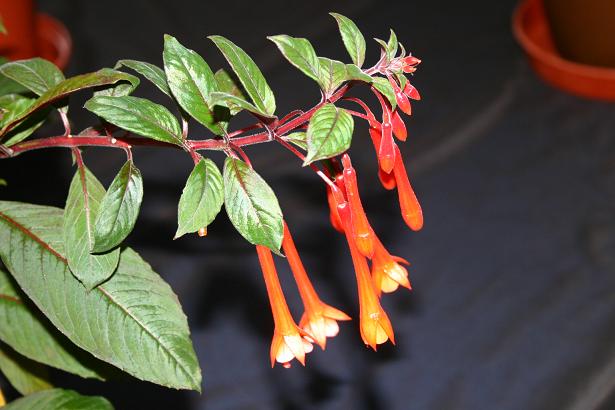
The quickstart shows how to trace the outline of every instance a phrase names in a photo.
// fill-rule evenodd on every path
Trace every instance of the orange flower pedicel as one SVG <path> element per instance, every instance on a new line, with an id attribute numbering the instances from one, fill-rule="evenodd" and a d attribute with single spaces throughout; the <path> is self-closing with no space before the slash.
<path id="1" fill-rule="evenodd" d="M 328 305 L 321 301 L 316 292 L 308 276 L 302 263 L 289 230 L 285 221 L 284 224 L 284 234 L 282 246 L 298 287 L 305 311 L 301 319 L 299 326 L 311 336 L 305 336 L 308 341 L 315 342 L 324 350 L 326 346 L 326 341 L 327 337 L 333 337 L 337 335 L 339 331 L 338 320 L 343 321 L 352 320 L 349 316 L 339 310 Z"/>
<path id="2" fill-rule="evenodd" d="M 257 245 L 256 247 L 260 264 L 262 269 L 273 316 L 275 329 L 270 352 L 271 365 L 273 367 L 276 361 L 280 363 L 286 368 L 290 367 L 290 362 L 294 357 L 303 365 L 305 365 L 305 354 L 311 352 L 313 348 L 312 344 L 307 341 L 303 336 L 310 336 L 303 330 L 298 327 L 292 317 L 288 307 L 278 278 L 277 273 L 271 252 L 267 247 Z"/>

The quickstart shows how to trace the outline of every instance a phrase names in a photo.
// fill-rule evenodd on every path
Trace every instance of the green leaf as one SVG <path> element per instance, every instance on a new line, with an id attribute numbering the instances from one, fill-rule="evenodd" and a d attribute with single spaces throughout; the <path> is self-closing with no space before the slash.
<path id="1" fill-rule="evenodd" d="M 169 86 L 172 93 L 181 107 L 199 122 L 204 125 L 217 135 L 222 135 L 224 131 L 213 114 L 213 106 L 210 101 L 210 93 L 217 91 L 217 83 L 213 73 L 209 66 L 199 54 L 185 47 L 175 38 L 169 35 L 165 35 L 163 56 L 164 68 Z"/>
<path id="2" fill-rule="evenodd" d="M 334 104 L 329 103 L 324 105 L 317 110 L 310 120 L 307 131 L 307 140 L 308 150 L 306 158 L 304 162 L 304 166 L 318 160 L 329 158 L 339 154 L 345 151 L 350 147 L 354 125 L 354 121 L 351 115 L 347 113 L 344 109 L 336 107 Z"/>
<path id="3" fill-rule="evenodd" d="M 319 57 L 320 75 L 320 83 L 323 90 L 327 96 L 331 96 L 340 85 L 347 80 L 347 73 L 345 64 L 339 61 L 330 59 L 323 57 Z"/>
<path id="4" fill-rule="evenodd" d="M 226 210 L 230 220 L 241 235 L 249 242 L 255 245 L 263 245 L 278 253 L 282 242 L 283 232 L 282 212 L 274 192 L 264 180 L 249 166 L 244 162 L 238 159 L 227 157 L 224 166 L 224 201 Z"/>
<path id="5" fill-rule="evenodd" d="M 78 279 L 90 290 L 108 279 L 114 272 L 119 260 L 119 249 L 103 254 L 90 254 L 94 244 L 93 230 L 95 221 L 99 211 L 101 202 L 105 194 L 104 188 L 94 175 L 83 165 L 78 168 L 71 183 L 64 213 L 64 241 L 68 263 L 73 274 Z"/>
<path id="6" fill-rule="evenodd" d="M 129 95 L 137 88 L 140 83 L 140 79 L 130 74 L 126 74 L 127 78 L 113 85 L 108 86 L 104 86 L 99 90 L 94 92 L 93 96 L 124 96 Z"/>
<path id="7" fill-rule="evenodd" d="M 395 109 L 397 104 L 395 94 L 393 89 L 388 79 L 383 77 L 372 77 L 373 82 L 372 86 L 377 90 L 388 100 L 391 105 L 392 109 Z"/>
<path id="8" fill-rule="evenodd" d="M 8 186 L 8 184 L 6 180 L 1 178 L 0 179 L 0 186 Z"/>
<path id="9" fill-rule="evenodd" d="M 346 64 L 347 78 L 349 80 L 356 80 L 365 82 L 371 84 L 373 81 L 372 77 L 366 74 L 357 66 L 353 64 Z"/>
<path id="10" fill-rule="evenodd" d="M 211 94 L 212 104 L 219 105 L 230 108 L 231 106 L 251 112 L 267 118 L 275 118 L 275 116 L 266 114 L 249 102 L 242 98 L 234 95 L 222 92 L 216 92 Z"/>
<path id="11" fill-rule="evenodd" d="M 282 137 L 284 140 L 293 144 L 306 151 L 307 151 L 307 136 L 306 132 L 295 132 Z"/>
<path id="12" fill-rule="evenodd" d="M 19 399 L 6 405 L 2 410 L 98 410 L 113 410 L 113 407 L 109 401 L 102 397 L 98 396 L 84 396 L 70 390 L 55 389 L 38 392 Z"/>
<path id="13" fill-rule="evenodd" d="M 52 388 L 54 386 L 50 385 L 48 372 L 46 367 L 25 357 L 20 355 L 8 346 L 4 345 L 0 345 L 0 369 L 12 385 L 20 394 L 25 395 Z"/>
<path id="14" fill-rule="evenodd" d="M 91 252 L 98 253 L 105 252 L 119 245 L 133 229 L 139 213 L 143 195 L 143 182 L 141 174 L 132 161 L 128 160 L 114 179 L 102 200 L 94 227 L 94 245 Z"/>
<path id="15" fill-rule="evenodd" d="M 213 161 L 209 159 L 201 159 L 189 176 L 179 201 L 178 210 L 178 229 L 175 235 L 176 239 L 187 233 L 192 233 L 197 231 L 203 227 L 207 227 L 215 218 L 220 211 L 224 201 L 224 195 L 222 175 Z"/>
<path id="16" fill-rule="evenodd" d="M 152 139 L 182 146 L 182 131 L 177 119 L 166 107 L 152 102 L 146 99 L 132 96 L 111 97 L 103 96 L 96 96 L 87 101 L 84 107 L 109 122 L 121 128 Z"/>
<path id="17" fill-rule="evenodd" d="M 9 147 L 17 143 L 22 141 L 34 133 L 45 122 L 50 110 L 44 110 L 23 120 L 12 129 L 6 136 L 5 146 Z M 20 117 L 23 112 L 28 110 L 34 103 L 34 99 L 29 98 L 18 95 L 12 95 L 12 102 L 4 98 L 1 104 L 2 109 L 6 111 L 0 121 L 0 127 L 8 123 L 12 122 L 14 118 Z"/>
<path id="18" fill-rule="evenodd" d="M 40 363 L 78 375 L 85 378 L 103 379 L 104 364 L 76 346 L 54 327 L 44 315 L 27 298 L 14 282 L 13 278 L 6 272 L 0 268 L 0 339 L 21 355 Z M 48 213 L 48 209 L 41 209 L 38 218 L 45 218 Z M 2 224 L 0 236 L 5 237 L 7 229 Z M 61 229 L 61 219 L 57 219 L 58 225 L 55 229 Z M 53 215 L 57 213 L 53 208 Z"/>
<path id="19" fill-rule="evenodd" d="M 240 87 L 228 73 L 224 69 L 220 69 L 215 73 L 215 77 L 220 91 L 221 92 L 232 95 L 245 101 L 248 100 Z M 231 115 L 235 115 L 243 109 L 240 106 L 230 101 L 226 101 Z"/>
<path id="20" fill-rule="evenodd" d="M 21 115 L 14 119 L 9 123 L 3 125 L 0 131 L 0 136 L 4 136 L 9 130 L 15 126 L 22 120 L 37 110 L 57 100 L 65 97 L 75 92 L 83 89 L 115 83 L 124 80 L 128 80 L 128 74 L 105 68 L 95 72 L 79 75 L 65 80 L 51 88 L 39 97 L 29 109 L 21 113 Z"/>
<path id="21" fill-rule="evenodd" d="M 0 73 L 13 80 L 40 96 L 51 88 L 62 82 L 65 78 L 59 68 L 49 61 L 37 57 L 32 59 L 22 60 L 6 63 L 0 67 Z"/>
<path id="22" fill-rule="evenodd" d="M 116 63 L 115 68 L 116 70 L 122 66 L 128 67 L 138 73 L 151 82 L 160 90 L 167 95 L 171 97 L 171 92 L 168 85 L 165 72 L 157 66 L 153 64 L 136 60 L 124 59 L 125 60 L 120 60 Z"/>
<path id="23" fill-rule="evenodd" d="M 338 24 L 340 33 L 344 44 L 354 64 L 361 68 L 365 58 L 366 44 L 364 37 L 354 22 L 348 18 L 337 13 L 330 13 L 336 20 Z"/>
<path id="24" fill-rule="evenodd" d="M 398 42 L 397 37 L 394 31 L 391 28 L 390 33 L 390 35 L 389 39 L 387 43 L 387 51 L 389 60 L 390 60 L 394 59 L 397 53 L 398 46 Z"/>
<path id="25" fill-rule="evenodd" d="M 0 256 L 22 289 L 58 329 L 76 344 L 101 359 L 140 379 L 175 388 L 200 390 L 201 373 L 190 338 L 187 321 L 176 296 L 171 289 L 138 254 L 129 248 L 123 249 L 117 271 L 107 282 L 89 291 L 71 274 L 65 257 L 62 236 L 62 211 L 54 208 L 13 202 L 0 202 Z"/>
<path id="26" fill-rule="evenodd" d="M 208 38 L 212 40 L 227 60 L 253 102 L 255 107 L 265 116 L 273 116 L 276 107 L 274 94 L 267 83 L 262 73 L 251 57 L 244 51 L 232 42 L 221 36 L 209 36 Z"/>
<path id="27" fill-rule="evenodd" d="M 289 62 L 300 70 L 309 77 L 313 79 L 320 85 L 320 68 L 318 58 L 312 45 L 306 38 L 296 38 L 286 35 L 267 36 L 269 40 L 273 41 L 284 56 Z"/>
<path id="28" fill-rule="evenodd" d="M 5 25 L 1 16 L 0 17 L 0 33 L 6 35 L 7 33 L 7 31 Z"/>

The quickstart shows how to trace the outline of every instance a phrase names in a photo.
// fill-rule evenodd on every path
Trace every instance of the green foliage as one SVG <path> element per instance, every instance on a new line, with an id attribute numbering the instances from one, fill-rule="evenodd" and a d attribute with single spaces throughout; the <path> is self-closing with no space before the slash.
<path id="1" fill-rule="evenodd" d="M 9 62 L 0 67 L 0 73 L 20 84 L 31 91 L 40 96 L 53 87 L 62 82 L 65 78 L 61 71 L 52 63 L 41 58 L 32 58 L 32 59 Z"/>
<path id="2" fill-rule="evenodd" d="M 129 248 L 123 249 L 117 270 L 108 281 L 89 291 L 70 273 L 62 237 L 62 211 L 54 208 L 11 202 L 0 202 L 0 257 L 22 289 L 55 326 L 74 343 L 99 358 L 138 378 L 173 388 L 200 390 L 201 373 L 189 335 L 187 321 L 176 296 L 169 287 L 136 252 Z"/>
<path id="3" fill-rule="evenodd" d="M 300 70 L 306 75 L 316 81 L 320 86 L 320 77 L 321 73 L 318 58 L 314 49 L 310 42 L 304 38 L 297 38 L 286 35 L 278 35 L 274 36 L 269 36 L 268 39 L 274 42 L 283 55 L 289 62 Z"/>
<path id="4" fill-rule="evenodd" d="M 123 66 L 130 68 L 144 77 L 151 82 L 161 91 L 170 97 L 171 96 L 171 92 L 167 83 L 166 73 L 160 68 L 153 64 L 136 60 L 125 59 L 123 60 L 119 60 L 116 64 L 115 69 L 118 69 Z"/>
<path id="5" fill-rule="evenodd" d="M 176 117 L 165 107 L 143 98 L 128 96 L 113 97 L 107 96 L 96 96 L 87 101 L 84 107 L 107 121 L 124 129 L 149 138 L 182 146 L 182 130 Z"/>
<path id="6" fill-rule="evenodd" d="M 354 22 L 348 18 L 337 13 L 330 13 L 336 20 L 338 24 L 340 33 L 344 44 L 353 62 L 356 66 L 361 67 L 365 59 L 366 45 L 364 37 Z"/>
<path id="7" fill-rule="evenodd" d="M 354 125 L 354 121 L 351 115 L 347 113 L 344 109 L 336 107 L 334 104 L 329 103 L 324 105 L 317 110 L 310 120 L 306 135 L 307 143 L 308 153 L 304 162 L 304 166 L 318 160 L 329 158 L 344 152 L 350 147 Z"/>
<path id="8" fill-rule="evenodd" d="M 318 58 L 320 68 L 319 77 L 319 81 L 323 90 L 327 96 L 331 96 L 338 87 L 348 79 L 348 75 L 346 65 L 339 61 L 330 59 L 323 57 Z"/>
<path id="9" fill-rule="evenodd" d="M 106 399 L 96 396 L 83 396 L 71 390 L 55 389 L 50 390 L 46 390 L 26 396 L 9 404 L 2 409 L 7 410 L 98 410 L 113 410 L 113 406 Z"/>
<path id="10" fill-rule="evenodd" d="M 143 183 L 141 173 L 130 159 L 121 169 L 112 182 L 101 202 L 100 209 L 95 221 L 93 235 L 95 241 L 91 252 L 96 253 L 106 252 L 119 245 L 133 229 L 138 216 L 143 195 Z"/>
<path id="11" fill-rule="evenodd" d="M 164 63 L 164 68 L 170 90 L 180 106 L 190 115 L 217 135 L 223 135 L 224 129 L 217 123 L 210 97 L 211 92 L 217 91 L 217 83 L 213 73 L 209 66 L 199 54 L 183 46 L 176 38 L 165 34 L 163 55 Z"/>
<path id="12" fill-rule="evenodd" d="M 388 100 L 391 105 L 392 109 L 396 109 L 395 108 L 397 104 L 396 100 L 395 93 L 388 79 L 383 77 L 373 77 L 372 86 L 377 90 Z"/>
<path id="13" fill-rule="evenodd" d="M 283 235 L 283 227 L 282 212 L 274 192 L 264 180 L 246 163 L 238 159 L 227 157 L 224 166 L 224 205 L 230 220 L 241 235 L 249 242 L 255 245 L 263 245 L 278 253 L 281 246 Z"/>
<path id="14" fill-rule="evenodd" d="M 231 95 L 238 98 L 243 101 L 247 101 L 244 92 L 231 76 L 229 75 L 227 71 L 223 69 L 219 69 L 215 74 L 215 78 L 217 82 L 220 92 Z M 241 106 L 230 101 L 226 101 L 228 107 L 231 115 L 235 115 L 242 110 Z"/>
<path id="15" fill-rule="evenodd" d="M 179 201 L 178 210 L 178 228 L 174 238 L 178 238 L 187 233 L 192 233 L 197 231 L 201 228 L 206 227 L 212 222 L 220 211 L 224 201 L 224 195 L 222 175 L 213 161 L 206 159 L 201 159 L 191 173 L 186 183 Z"/>
<path id="16" fill-rule="evenodd" d="M 40 311 L 28 299 L 23 293 L 8 272 L 0 268 L 0 340 L 8 345 L 21 355 L 37 362 L 87 378 L 103 379 L 104 365 L 86 352 L 78 348 L 50 323 Z M 42 219 L 57 213 L 56 209 L 38 207 Z M 2 226 L 3 231 L 7 228 Z"/>
<path id="17" fill-rule="evenodd" d="M 49 377 L 47 369 L 42 365 L 26 358 L 20 355 L 8 346 L 0 344 L 0 370 L 6 377 L 14 388 L 23 395 L 34 393 L 43 390 L 51 389 L 52 387 L 49 381 Z"/>
<path id="18" fill-rule="evenodd" d="M 275 112 L 276 107 L 274 94 L 267 83 L 261 71 L 249 55 L 231 41 L 221 36 L 210 36 L 210 38 L 222 53 L 235 73 L 260 114 L 264 116 L 272 116 Z"/>
<path id="19" fill-rule="evenodd" d="M 71 183 L 64 213 L 63 236 L 66 257 L 70 269 L 76 278 L 80 280 L 89 291 L 108 279 L 114 272 L 119 260 L 119 248 L 108 253 L 96 254 L 91 253 L 94 246 L 94 223 L 98 215 L 102 200 L 105 195 L 104 187 L 90 171 L 84 166 L 80 166 L 75 173 Z"/>
<path id="20" fill-rule="evenodd" d="M 49 89 L 45 92 L 27 109 L 14 118 L 9 122 L 3 124 L 0 133 L 0 139 L 11 129 L 17 125 L 22 120 L 47 105 L 78 91 L 88 88 L 114 84 L 120 81 L 127 81 L 130 77 L 126 74 L 110 69 L 104 68 L 95 72 L 79 75 L 62 81 Z"/>

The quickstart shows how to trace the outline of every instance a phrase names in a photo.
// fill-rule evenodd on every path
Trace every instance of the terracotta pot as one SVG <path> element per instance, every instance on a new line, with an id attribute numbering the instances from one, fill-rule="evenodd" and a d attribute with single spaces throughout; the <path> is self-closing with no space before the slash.
<path id="1" fill-rule="evenodd" d="M 555 43 L 562 56 L 568 59 L 586 64 L 598 66 L 615 67 L 615 0 L 544 0 L 545 8 L 550 24 Z"/>
<path id="2" fill-rule="evenodd" d="M 34 2 L 31 0 L 0 0 L 0 15 L 9 34 L 0 37 L 0 53 L 11 60 L 29 58 L 37 55 L 36 33 L 35 12 Z"/>
<path id="3" fill-rule="evenodd" d="M 615 101 L 615 68 L 599 67 L 567 60 L 559 53 L 554 44 L 549 23 L 544 8 L 543 0 L 522 0 L 515 11 L 513 18 L 513 32 L 518 42 L 526 52 L 531 65 L 539 76 L 552 85 L 573 94 L 589 98 L 611 101 Z"/>
<path id="4" fill-rule="evenodd" d="M 59 68 L 64 69 L 68 63 L 71 54 L 72 44 L 70 34 L 60 22 L 50 16 L 36 12 L 35 2 L 31 0 L 0 0 L 0 16 L 7 30 L 8 35 L 0 35 L 0 55 L 13 60 L 29 58 L 39 56 L 54 62 Z"/>

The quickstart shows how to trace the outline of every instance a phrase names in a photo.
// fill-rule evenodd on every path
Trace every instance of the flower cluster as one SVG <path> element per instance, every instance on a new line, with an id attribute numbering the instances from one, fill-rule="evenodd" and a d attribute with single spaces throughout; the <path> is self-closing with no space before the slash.
<path id="1" fill-rule="evenodd" d="M 395 343 L 393 327 L 380 302 L 381 294 L 396 291 L 400 286 L 411 289 L 406 266 L 410 264 L 404 259 L 390 254 L 371 227 L 360 198 L 356 171 L 353 167 L 350 156 L 346 152 L 340 159 L 334 158 L 326 161 L 327 200 L 329 205 L 331 225 L 345 236 L 355 270 L 360 308 L 360 332 L 363 342 L 375 350 L 378 345 L 389 341 Z M 327 338 L 336 336 L 339 331 L 338 321 L 351 320 L 348 315 L 322 301 L 317 294 L 302 263 L 287 225 L 284 221 L 284 234 L 282 246 L 303 302 L 304 312 L 297 326 L 286 303 L 270 250 L 262 246 L 256 247 L 264 277 L 275 323 L 274 335 L 270 353 L 272 366 L 277 362 L 288 368 L 292 359 L 297 359 L 301 364 L 305 364 L 305 355 L 312 351 L 314 342 L 325 350 Z M 405 83 L 400 79 L 400 73 L 413 73 L 421 60 L 402 53 L 401 57 L 388 60 L 383 56 L 376 70 L 387 77 L 395 94 L 396 107 L 376 88 L 371 87 L 381 105 L 382 115 L 379 121 L 363 101 L 352 97 L 345 100 L 357 102 L 365 110 L 365 114 L 357 114 L 369 122 L 369 133 L 376 152 L 379 165 L 379 179 L 386 190 L 397 189 L 402 217 L 411 230 L 418 231 L 423 227 L 422 210 L 409 180 L 400 150 L 394 139 L 405 141 L 407 137 L 407 130 L 400 113 L 411 114 L 410 100 L 420 100 L 419 92 L 404 77 Z"/>

